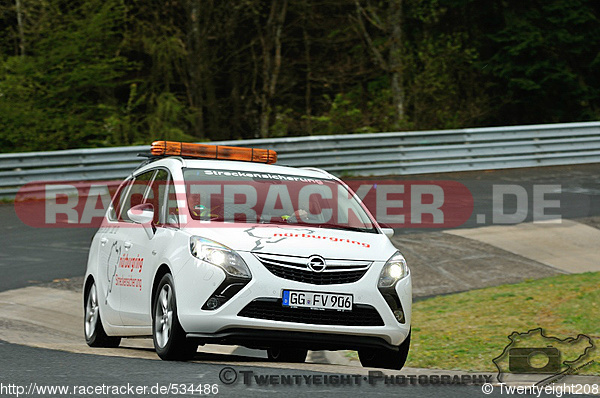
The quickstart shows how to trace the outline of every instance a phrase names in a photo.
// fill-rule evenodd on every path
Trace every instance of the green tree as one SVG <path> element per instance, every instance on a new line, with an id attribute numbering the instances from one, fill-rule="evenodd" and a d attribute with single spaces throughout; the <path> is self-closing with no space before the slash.
<path id="1" fill-rule="evenodd" d="M 501 3 L 502 25 L 498 30 L 487 34 L 495 50 L 484 64 L 493 84 L 492 92 L 497 106 L 491 119 L 496 123 L 509 124 L 578 121 L 598 118 L 600 101 L 599 93 L 600 41 L 600 23 L 598 19 L 598 5 L 591 1 L 581 0 L 554 0 L 535 2 L 512 1 Z"/>
<path id="2" fill-rule="evenodd" d="M 11 127 L 2 134 L 3 147 L 13 151 L 24 150 L 44 150 L 80 147 L 82 143 L 94 146 L 105 141 L 107 132 L 104 128 L 104 121 L 116 103 L 115 92 L 124 81 L 127 73 L 134 69 L 135 65 L 119 54 L 122 37 L 119 32 L 125 19 L 125 8 L 119 0 L 91 0 L 81 3 L 63 2 L 37 3 L 37 9 L 28 9 L 38 18 L 32 25 L 36 28 L 25 32 L 28 44 L 25 56 L 8 56 L 0 61 L 0 125 Z"/>
<path id="3" fill-rule="evenodd" d="M 216 140 L 315 134 L 353 133 L 589 120 L 600 116 L 600 75 L 596 72 L 600 62 L 600 6 L 592 0 L 517 1 L 513 0 L 340 0 L 262 1 L 169 0 L 161 3 L 142 0 L 0 0 L 0 143 L 3 151 L 37 150 L 147 143 L 153 139 Z"/>

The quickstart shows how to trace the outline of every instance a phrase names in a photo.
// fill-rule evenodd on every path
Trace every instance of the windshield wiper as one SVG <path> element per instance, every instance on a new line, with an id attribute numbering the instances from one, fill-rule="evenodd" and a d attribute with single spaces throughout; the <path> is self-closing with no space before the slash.
<path id="1" fill-rule="evenodd" d="M 313 224 L 304 222 L 289 222 L 285 220 L 276 219 L 272 218 L 270 221 L 260 220 L 258 224 L 281 224 L 291 226 L 295 226 L 317 228 L 328 228 L 333 229 L 346 230 L 358 232 L 374 232 L 374 228 L 369 229 L 336 224 L 332 223 L 318 223 Z"/>
<path id="2" fill-rule="evenodd" d="M 285 220 L 281 219 L 277 219 L 271 218 L 269 221 L 263 220 L 262 219 L 257 222 L 260 224 L 277 224 L 294 225 L 294 223 L 289 223 Z"/>
<path id="3" fill-rule="evenodd" d="M 349 226 L 330 223 L 324 223 L 318 224 L 319 229 L 320 228 L 326 228 L 337 229 L 354 231 L 359 232 L 368 232 L 372 231 L 370 229 L 355 227 Z"/>

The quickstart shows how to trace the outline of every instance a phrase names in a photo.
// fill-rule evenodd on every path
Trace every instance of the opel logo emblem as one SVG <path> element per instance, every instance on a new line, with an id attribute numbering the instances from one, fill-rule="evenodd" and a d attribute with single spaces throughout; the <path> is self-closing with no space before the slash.
<path id="1" fill-rule="evenodd" d="M 324 271 L 326 267 L 326 263 L 325 259 L 320 256 L 316 255 L 310 257 L 307 264 L 308 268 L 315 272 L 320 272 Z"/>

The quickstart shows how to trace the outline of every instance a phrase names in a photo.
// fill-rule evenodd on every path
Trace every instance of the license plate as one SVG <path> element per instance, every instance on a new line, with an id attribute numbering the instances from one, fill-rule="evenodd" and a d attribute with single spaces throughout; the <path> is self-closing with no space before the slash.
<path id="1" fill-rule="evenodd" d="M 284 290 L 282 296 L 282 302 L 284 307 L 299 308 L 324 309 L 333 309 L 343 311 L 352 311 L 353 298 L 352 294 L 314 292 L 302 291 Z"/>

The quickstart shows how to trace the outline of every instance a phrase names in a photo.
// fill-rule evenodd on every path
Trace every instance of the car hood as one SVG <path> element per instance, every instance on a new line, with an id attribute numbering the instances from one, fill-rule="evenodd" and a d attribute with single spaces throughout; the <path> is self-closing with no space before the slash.
<path id="1" fill-rule="evenodd" d="M 201 228 L 187 229 L 191 234 L 207 238 L 227 246 L 237 251 L 257 252 L 297 256 L 319 255 L 325 258 L 350 259 L 377 261 L 387 261 L 396 250 L 387 237 L 383 234 L 367 233 L 336 229 L 268 226 L 250 226 L 246 228 L 229 227 L 217 228 Z"/>

